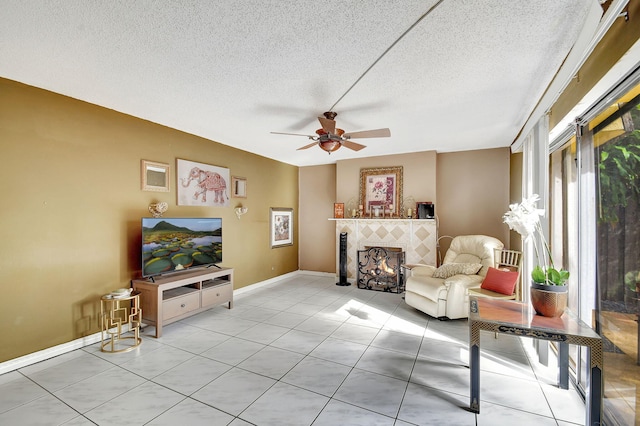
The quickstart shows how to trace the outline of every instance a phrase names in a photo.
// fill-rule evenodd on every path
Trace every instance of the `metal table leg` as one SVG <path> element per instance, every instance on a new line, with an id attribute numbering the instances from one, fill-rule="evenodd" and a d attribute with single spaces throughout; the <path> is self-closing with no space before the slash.
<path id="1" fill-rule="evenodd" d="M 470 376 L 471 389 L 470 398 L 470 410 L 476 413 L 480 413 L 480 328 L 474 323 L 470 321 L 470 349 L 469 353 L 470 359 L 469 358 Z"/>

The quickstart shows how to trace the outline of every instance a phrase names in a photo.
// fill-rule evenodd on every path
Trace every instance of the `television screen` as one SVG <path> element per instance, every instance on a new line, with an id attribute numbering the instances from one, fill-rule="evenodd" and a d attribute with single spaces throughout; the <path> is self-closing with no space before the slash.
<path id="1" fill-rule="evenodd" d="M 222 218 L 142 218 L 142 275 L 146 277 L 160 274 L 216 264 L 222 262 Z"/>

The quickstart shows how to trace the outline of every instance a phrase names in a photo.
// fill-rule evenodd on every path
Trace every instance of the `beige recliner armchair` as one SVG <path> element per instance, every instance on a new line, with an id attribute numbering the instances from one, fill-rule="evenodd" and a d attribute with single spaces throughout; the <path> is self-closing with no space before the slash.
<path id="1" fill-rule="evenodd" d="M 467 235 L 454 238 L 444 258 L 442 266 L 438 268 L 431 266 L 424 266 L 414 267 L 411 271 L 411 276 L 406 280 L 405 295 L 405 300 L 407 304 L 436 318 L 444 318 L 455 319 L 468 317 L 469 303 L 468 288 L 480 286 L 489 268 L 494 266 L 494 254 L 496 249 L 503 249 L 503 243 L 495 238 L 482 235 Z"/>

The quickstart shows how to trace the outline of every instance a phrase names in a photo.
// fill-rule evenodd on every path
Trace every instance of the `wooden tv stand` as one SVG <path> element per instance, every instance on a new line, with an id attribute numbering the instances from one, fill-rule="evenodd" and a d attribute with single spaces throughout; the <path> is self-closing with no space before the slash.
<path id="1" fill-rule="evenodd" d="M 143 316 L 143 322 L 155 325 L 156 329 L 155 338 L 161 337 L 163 326 L 182 319 L 224 303 L 228 303 L 229 310 L 233 307 L 233 268 L 214 268 L 216 267 L 175 273 L 150 279 L 140 279 L 132 280 L 133 289 L 139 291 Z"/>

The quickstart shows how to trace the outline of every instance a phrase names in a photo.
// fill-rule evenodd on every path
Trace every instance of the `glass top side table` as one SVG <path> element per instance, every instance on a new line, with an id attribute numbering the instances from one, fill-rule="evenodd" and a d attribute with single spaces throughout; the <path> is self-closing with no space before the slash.
<path id="1" fill-rule="evenodd" d="M 473 412 L 480 413 L 480 330 L 558 342 L 561 357 L 568 354 L 568 344 L 587 346 L 587 365 L 589 369 L 589 394 L 586 400 L 586 425 L 600 424 L 602 417 L 602 401 L 603 395 L 602 372 L 603 367 L 602 338 L 585 323 L 568 310 L 560 318 L 551 318 L 537 315 L 530 304 L 514 301 L 498 300 L 480 297 L 470 297 L 469 329 L 470 335 L 469 350 L 471 383 L 470 408 Z"/>

